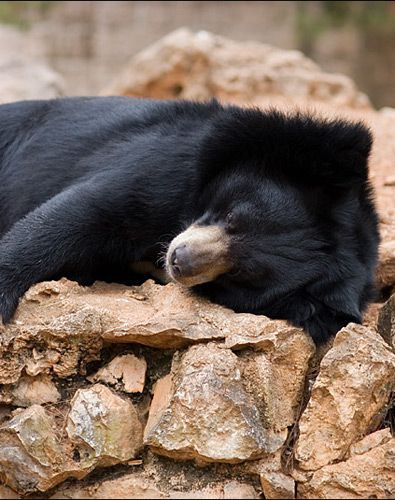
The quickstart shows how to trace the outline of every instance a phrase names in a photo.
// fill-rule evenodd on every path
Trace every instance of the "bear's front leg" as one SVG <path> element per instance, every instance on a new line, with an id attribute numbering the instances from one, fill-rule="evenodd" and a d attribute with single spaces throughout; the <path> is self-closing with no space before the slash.
<path id="1" fill-rule="evenodd" d="M 74 273 L 86 274 L 86 270 L 93 266 L 97 257 L 104 257 L 117 249 L 121 250 L 115 236 L 121 232 L 117 230 L 117 222 L 111 214 L 111 204 L 106 201 L 106 191 L 103 198 L 103 193 L 96 184 L 91 182 L 74 186 L 62 192 L 34 210 L 14 225 L 0 240 L 0 316 L 5 324 L 11 319 L 17 307 L 19 299 L 33 284 L 48 279 L 52 279 L 65 269 L 69 269 Z"/>

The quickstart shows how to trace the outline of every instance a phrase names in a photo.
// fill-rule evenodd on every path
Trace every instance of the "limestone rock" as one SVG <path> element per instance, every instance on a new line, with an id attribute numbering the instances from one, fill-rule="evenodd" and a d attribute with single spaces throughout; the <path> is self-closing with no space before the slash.
<path id="1" fill-rule="evenodd" d="M 86 476 L 94 467 L 103 467 L 126 461 L 133 458 L 142 445 L 142 427 L 132 403 L 117 396 L 105 386 L 96 385 L 90 388 L 78 390 L 73 398 L 67 420 L 65 411 L 54 411 L 35 404 L 25 410 L 19 410 L 12 419 L 4 423 L 0 428 L 0 477 L 4 479 L 7 485 L 23 495 L 39 491 L 44 492 L 70 477 L 80 479 Z"/>
<path id="2" fill-rule="evenodd" d="M 248 390 L 253 396 L 259 407 L 267 425 L 274 429 L 281 430 L 290 426 L 299 418 L 300 406 L 309 365 L 315 351 L 315 347 L 313 341 L 305 332 L 290 326 L 282 328 L 273 324 L 261 332 L 257 332 L 245 330 L 228 337 L 225 342 L 227 346 L 237 350 L 245 347 L 254 346 L 254 352 L 247 351 L 238 356 L 243 362 L 243 378 Z"/>
<path id="3" fill-rule="evenodd" d="M 85 469 L 68 457 L 64 446 L 58 433 L 59 429 L 53 416 L 42 407 L 38 405 L 34 405 L 19 413 L 7 423 L 0 427 L 0 477 L 4 478 L 7 485 L 22 494 L 40 491 L 45 491 L 69 477 L 83 478 L 91 469 Z"/>
<path id="4" fill-rule="evenodd" d="M 61 96 L 64 92 L 64 83 L 62 77 L 48 66 L 46 62 L 39 57 L 38 53 L 34 53 L 27 45 L 27 41 L 21 32 L 9 26 L 0 26 L 0 103 L 29 99 L 47 99 Z"/>
<path id="5" fill-rule="evenodd" d="M 262 473 L 260 477 L 261 484 L 262 488 L 265 498 L 276 499 L 291 499 L 295 498 L 295 481 L 289 476 L 280 471 L 271 471 L 269 470 Z"/>
<path id="6" fill-rule="evenodd" d="M 377 330 L 377 326 L 379 314 L 383 304 L 381 303 L 373 303 L 369 304 L 363 316 L 363 322 L 362 324 L 367 327 L 374 330 Z"/>
<path id="7" fill-rule="evenodd" d="M 390 428 L 386 428 L 381 430 L 380 430 L 366 436 L 361 440 L 351 445 L 349 452 L 351 456 L 356 455 L 361 455 L 370 451 L 371 450 L 384 444 L 391 440 L 392 437 Z"/>
<path id="8" fill-rule="evenodd" d="M 370 164 L 370 169 L 372 181 L 375 188 L 375 196 L 379 214 L 380 222 L 380 231 L 381 239 L 377 279 L 379 287 L 386 287 L 388 292 L 392 288 L 395 293 L 395 186 L 391 181 L 395 171 L 395 113 L 381 113 L 374 113 L 364 114 L 357 117 L 364 120 L 372 128 L 374 135 L 374 141 Z"/>
<path id="9" fill-rule="evenodd" d="M 156 481 L 147 474 L 141 473 L 135 474 L 128 474 L 116 479 L 104 480 L 98 484 L 90 485 L 75 485 L 61 488 L 50 498 L 57 499 L 101 499 L 105 498 L 128 499 L 134 498 L 143 499 L 202 499 L 254 499 L 260 498 L 259 494 L 252 485 L 237 480 L 229 481 L 217 481 L 216 483 L 205 486 L 195 485 L 189 481 L 185 489 L 174 489 L 167 487 L 160 481 Z"/>
<path id="10" fill-rule="evenodd" d="M 295 448 L 295 456 L 301 469 L 306 470 L 315 470 L 333 462 L 344 459 L 350 445 L 368 433 L 373 419 L 387 403 L 395 382 L 395 356 L 379 334 L 362 326 L 351 323 L 337 334 L 333 346 L 323 358 L 319 375 L 314 384 L 308 405 L 299 422 L 300 435 Z"/>
<path id="11" fill-rule="evenodd" d="M 0 500 L 4 500 L 19 499 L 21 498 L 18 494 L 6 486 L 0 485 Z"/>
<path id="12" fill-rule="evenodd" d="M 285 96 L 291 103 L 298 100 L 322 101 L 339 106 L 345 105 L 363 109 L 371 108 L 367 96 L 358 91 L 352 80 L 343 75 L 325 73 L 312 61 L 296 50 L 283 50 L 257 42 L 238 42 L 204 31 L 194 33 L 184 27 L 171 33 L 133 57 L 120 75 L 103 93 L 109 95 L 117 94 L 142 97 L 207 99 L 212 97 L 245 102 L 253 102 L 263 96 L 274 95 Z"/>
<path id="13" fill-rule="evenodd" d="M 395 294 L 390 297 L 390 298 L 383 306 L 380 311 L 379 315 L 378 324 L 378 331 L 382 336 L 392 347 L 395 351 Z"/>
<path id="14" fill-rule="evenodd" d="M 1 425 L 12 417 L 12 411 L 11 407 L 3 404 L 0 404 L 0 425 Z"/>
<path id="15" fill-rule="evenodd" d="M 384 186 L 395 186 L 395 175 L 391 176 L 389 176 L 385 178 L 384 182 Z"/>
<path id="16" fill-rule="evenodd" d="M 91 287 L 83 287 L 74 282 L 63 280 L 40 283 L 31 288 L 21 301 L 13 321 L 4 328 L 0 336 L 0 383 L 6 384 L 15 383 L 24 369 L 31 375 L 52 371 L 61 378 L 78 373 L 84 374 L 86 363 L 97 359 L 104 341 L 120 343 L 135 342 L 154 347 L 171 348 L 183 347 L 193 343 L 225 338 L 244 330 L 249 335 L 257 337 L 271 331 L 283 329 L 291 334 L 300 330 L 289 326 L 283 321 L 272 321 L 265 317 L 248 314 L 237 314 L 230 310 L 196 297 L 188 290 L 176 284 L 157 285 L 150 279 L 138 288 L 97 282 Z"/>
<path id="17" fill-rule="evenodd" d="M 166 494 L 161 492 L 153 480 L 145 477 L 137 477 L 134 475 L 127 475 L 120 478 L 112 480 L 106 480 L 98 484 L 89 485 L 79 484 L 70 486 L 62 487 L 50 498 L 55 500 L 66 499 L 109 499 L 113 498 L 122 499 L 129 499 L 133 498 L 144 499 L 154 499 L 169 498 Z"/>
<path id="18" fill-rule="evenodd" d="M 253 499 L 260 498 L 260 496 L 252 485 L 244 483 L 235 480 L 233 481 L 229 481 L 223 484 L 223 495 L 221 495 L 221 490 L 220 493 L 217 497 L 227 499 Z"/>
<path id="19" fill-rule="evenodd" d="M 132 403 L 115 394 L 108 388 L 99 383 L 90 388 L 78 390 L 71 401 L 71 407 L 67 419 L 67 433 L 70 439 L 77 447 L 80 462 L 83 467 L 98 466 L 107 466 L 132 459 L 141 448 L 143 430 L 136 411 Z"/>
<path id="20" fill-rule="evenodd" d="M 144 436 L 144 440 L 155 452 L 178 459 L 193 459 L 204 462 L 216 461 L 233 463 L 257 458 L 265 453 L 276 451 L 285 441 L 286 431 L 277 432 L 269 428 L 265 428 L 255 401 L 244 388 L 241 375 L 241 366 L 237 356 L 229 350 L 212 343 L 205 345 L 193 346 L 177 361 L 173 362 L 172 373 L 157 383 Z"/>
<path id="21" fill-rule="evenodd" d="M 84 373 L 85 364 L 98 358 L 102 345 L 101 334 L 102 330 L 100 314 L 97 310 L 80 302 L 67 302 L 66 296 L 81 287 L 75 283 L 62 280 L 58 282 L 43 282 L 31 288 L 25 295 L 12 323 L 4 327 L 0 327 L 2 331 L 0 337 L 0 383 L 7 384 L 16 382 L 24 369 L 29 376 L 34 376 L 51 370 L 60 377 L 67 377 L 78 372 Z"/>
<path id="22" fill-rule="evenodd" d="M 388 429 L 369 435 L 354 446 L 353 453 L 349 459 L 343 462 L 325 466 L 321 469 L 315 472 L 311 479 L 307 482 L 299 485 L 298 492 L 301 498 L 328 498 L 339 499 L 348 498 L 352 499 L 365 498 L 393 498 L 395 494 L 395 440 Z"/>
<path id="23" fill-rule="evenodd" d="M 24 376 L 14 385 L 12 384 L 0 386 L 0 402 L 13 405 L 15 406 L 28 407 L 35 404 L 55 403 L 60 400 L 60 394 L 56 386 L 48 375 L 44 374 L 41 374 L 35 377 Z"/>
<path id="24" fill-rule="evenodd" d="M 380 264 L 378 274 L 379 281 L 381 286 L 391 286 L 395 284 L 395 240 L 391 240 L 389 241 L 385 241 L 381 244 L 380 249 Z"/>
<path id="25" fill-rule="evenodd" d="M 28 58 L 20 55 L 17 57 L 13 56 L 8 58 L 0 57 L 0 102 L 3 103 L 29 99 L 47 99 L 59 97 L 63 94 L 63 82 L 61 76 L 42 62 L 33 62 Z"/>
<path id="26" fill-rule="evenodd" d="M 250 475 L 256 475 L 259 477 L 263 493 L 265 498 L 276 499 L 291 499 L 295 498 L 295 480 L 283 471 L 281 460 L 282 449 L 281 449 L 274 453 L 266 455 L 265 457 L 259 460 L 243 464 L 243 472 L 244 472 Z"/>
<path id="27" fill-rule="evenodd" d="M 147 365 L 146 361 L 131 354 L 125 354 L 127 355 L 118 356 L 105 366 L 100 369 L 96 374 L 87 379 L 93 382 L 103 382 L 110 385 L 119 385 L 127 393 L 143 392 Z"/>
<path id="28" fill-rule="evenodd" d="M 395 108 L 386 106 L 383 106 L 378 112 L 382 115 L 388 116 L 391 118 L 395 119 Z"/>

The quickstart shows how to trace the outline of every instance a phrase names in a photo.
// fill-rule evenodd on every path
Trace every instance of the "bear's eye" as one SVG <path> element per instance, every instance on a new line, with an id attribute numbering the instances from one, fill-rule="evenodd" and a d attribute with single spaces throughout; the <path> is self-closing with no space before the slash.
<path id="1" fill-rule="evenodd" d="M 229 212 L 226 217 L 225 221 L 226 227 L 228 231 L 235 231 L 236 227 L 236 218 L 233 212 Z"/>
<path id="2" fill-rule="evenodd" d="M 226 222 L 227 224 L 231 224 L 234 220 L 234 214 L 231 212 L 229 212 L 226 217 Z"/>

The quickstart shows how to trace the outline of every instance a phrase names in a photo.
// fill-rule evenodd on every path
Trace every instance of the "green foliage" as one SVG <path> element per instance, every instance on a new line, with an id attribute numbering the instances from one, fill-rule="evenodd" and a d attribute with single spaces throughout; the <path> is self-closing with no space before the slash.
<path id="1" fill-rule="evenodd" d="M 16 25 L 21 28 L 25 28 L 29 27 L 31 19 L 31 15 L 35 13 L 43 14 L 56 2 L 50 1 L 0 1 L 0 23 Z"/>
<path id="2" fill-rule="evenodd" d="M 297 2 L 297 28 L 299 37 L 303 47 L 308 47 L 312 45 L 316 39 L 326 30 L 339 28 L 345 26 L 353 26 L 359 31 L 369 34 L 386 35 L 393 36 L 395 33 L 395 2 L 391 1 L 324 1 L 301 1 Z"/>

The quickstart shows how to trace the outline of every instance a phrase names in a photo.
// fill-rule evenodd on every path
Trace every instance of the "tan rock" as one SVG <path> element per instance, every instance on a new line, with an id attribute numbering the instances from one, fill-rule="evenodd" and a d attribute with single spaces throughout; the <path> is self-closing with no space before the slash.
<path id="1" fill-rule="evenodd" d="M 384 186 L 395 186 L 395 175 L 391 175 L 393 176 L 387 176 L 384 180 Z"/>
<path id="2" fill-rule="evenodd" d="M 283 321 L 272 321 L 265 317 L 248 314 L 237 314 L 230 310 L 196 297 L 188 290 L 175 284 L 160 286 L 149 280 L 139 287 L 132 287 L 98 282 L 91 287 L 81 287 L 77 283 L 63 280 L 40 283 L 31 288 L 22 299 L 13 322 L 6 326 L 0 336 L 0 383 L 6 384 L 15 383 L 24 369 L 30 375 L 51 371 L 60 377 L 66 377 L 84 371 L 86 363 L 98 358 L 103 341 L 120 343 L 135 342 L 154 347 L 170 348 L 186 346 L 193 343 L 225 338 L 243 330 L 250 335 L 260 336 L 266 332 L 284 329 L 290 333 L 300 331 L 290 327 Z"/>
<path id="3" fill-rule="evenodd" d="M 60 394 L 56 386 L 48 375 L 42 374 L 35 377 L 25 376 L 21 377 L 17 384 L 13 385 L 12 384 L 0 386 L 0 401 L 4 403 L 11 404 L 15 406 L 28 407 L 34 404 L 57 403 L 60 399 Z"/>
<path id="4" fill-rule="evenodd" d="M 134 475 L 127 475 L 120 478 L 112 480 L 106 480 L 102 482 L 88 485 L 82 484 L 78 484 L 70 486 L 62 487 L 50 498 L 55 500 L 66 499 L 129 499 L 133 498 L 144 499 L 154 499 L 169 498 L 166 493 L 161 492 L 153 480 L 145 477 L 137 477 Z"/>
<path id="5" fill-rule="evenodd" d="M 103 382 L 110 385 L 118 385 L 127 393 L 143 392 L 144 389 L 145 377 L 147 366 L 145 359 L 137 357 L 131 354 L 124 355 L 118 356 L 107 365 L 102 368 L 94 375 L 87 379 L 93 382 Z"/>
<path id="6" fill-rule="evenodd" d="M 380 247 L 380 263 L 378 272 L 378 276 L 379 282 L 381 286 L 391 286 L 395 284 L 395 240 L 389 240 L 382 243 Z"/>
<path id="7" fill-rule="evenodd" d="M 0 404 L 0 426 L 12 417 L 12 408 L 9 406 L 2 404 Z"/>
<path id="8" fill-rule="evenodd" d="M 395 440 L 388 429 L 374 433 L 354 445 L 354 453 L 347 461 L 325 466 L 316 472 L 308 482 L 300 484 L 298 488 L 298 495 L 302 498 L 326 498 L 339 499 L 348 498 L 352 499 L 365 498 L 393 498 L 395 494 Z"/>
<path id="9" fill-rule="evenodd" d="M 19 413 L 7 423 L 0 427 L 0 477 L 4 478 L 6 484 L 19 493 L 24 494 L 39 491 L 45 491 L 58 484 L 68 477 L 83 478 L 91 469 L 85 469 L 68 457 L 63 444 L 58 434 L 59 429 L 54 418 L 42 406 L 34 405 Z"/>
<path id="10" fill-rule="evenodd" d="M 379 313 L 381 309 L 383 304 L 381 303 L 371 303 L 367 308 L 363 316 L 363 325 L 371 329 L 377 330 L 377 325 Z"/>
<path id="11" fill-rule="evenodd" d="M 351 323 L 337 334 L 333 346 L 322 359 L 320 372 L 314 384 L 308 405 L 299 422 L 300 435 L 295 447 L 295 456 L 301 469 L 306 470 L 315 470 L 332 462 L 344 459 L 351 444 L 365 435 L 369 430 L 371 422 L 387 402 L 395 381 L 395 357 L 389 347 L 375 331 Z"/>
<path id="12" fill-rule="evenodd" d="M 130 96 L 142 96 L 158 98 L 180 98 L 203 99 L 214 97 L 236 101 L 253 102 L 263 96 L 272 95 L 286 96 L 290 103 L 301 99 L 313 101 L 323 101 L 338 106 L 350 106 L 365 109 L 370 107 L 367 96 L 358 91 L 353 81 L 343 75 L 325 73 L 312 61 L 296 50 L 283 50 L 257 42 L 238 42 L 204 31 L 194 33 L 187 29 L 181 28 L 171 33 L 133 57 L 121 74 L 103 93 L 109 95 L 119 94 Z"/>
<path id="13" fill-rule="evenodd" d="M 32 50 L 33 40 L 26 37 L 24 33 L 10 26 L 5 26 L 3 23 L 0 27 L 0 103 L 29 99 L 47 99 L 61 96 L 64 92 L 64 83 L 62 77 L 52 69 L 48 65 L 40 55 L 39 47 L 35 47 L 36 50 Z"/>
<path id="14" fill-rule="evenodd" d="M 372 129 L 374 136 L 373 150 L 371 155 L 370 168 L 372 180 L 375 190 L 375 196 L 380 218 L 380 232 L 381 236 L 380 255 L 380 261 L 377 275 L 378 281 L 378 286 L 383 287 L 390 288 L 395 286 L 395 186 L 389 181 L 394 174 L 395 170 L 395 117 L 394 113 L 371 113 L 357 117 L 363 119 Z"/>
<path id="15" fill-rule="evenodd" d="M 80 462 L 83 467 L 98 466 L 108 466 L 121 462 L 125 462 L 135 457 L 142 446 L 142 436 L 143 430 L 136 411 L 132 403 L 115 394 L 108 388 L 100 384 L 96 384 L 92 387 L 78 390 L 71 401 L 71 407 L 67 419 L 66 431 L 70 439 L 77 447 L 80 458 Z"/>
<path id="16" fill-rule="evenodd" d="M 235 480 L 227 482 L 223 485 L 223 499 L 251 499 L 260 498 L 260 496 L 252 485 L 244 483 Z M 202 498 L 201 496 L 198 498 Z"/>
<path id="17" fill-rule="evenodd" d="M 263 493 L 265 498 L 276 499 L 291 499 L 295 498 L 295 480 L 289 475 L 284 472 L 281 461 L 282 450 L 280 449 L 275 453 L 266 455 L 265 457 L 259 460 L 243 464 L 243 472 L 250 475 L 256 475 L 259 477 Z"/>
<path id="18" fill-rule="evenodd" d="M 263 454 L 279 449 L 286 439 L 286 431 L 277 432 L 263 426 L 263 421 L 254 400 L 243 387 L 240 362 L 237 357 L 229 350 L 212 343 L 205 345 L 193 346 L 178 360 L 173 361 L 172 375 L 164 379 L 157 385 L 143 439 L 155 452 L 178 459 L 194 459 L 205 462 L 217 461 L 233 463 L 257 458 Z"/>
<path id="19" fill-rule="evenodd" d="M 0 103 L 4 103 L 28 99 L 46 99 L 55 98 L 63 95 L 63 82 L 61 76 L 54 71 L 44 62 L 34 61 L 24 56 L 13 56 L 0 58 Z"/>
<path id="20" fill-rule="evenodd" d="M 384 106 L 379 110 L 379 114 L 395 119 L 395 108 L 386 106 Z"/>
<path id="21" fill-rule="evenodd" d="M 262 488 L 265 498 L 276 499 L 291 499 L 295 498 L 295 481 L 289 476 L 280 471 L 272 471 L 268 470 L 260 475 L 260 479 Z"/>
<path id="22" fill-rule="evenodd" d="M 75 283 L 65 280 L 40 283 L 30 289 L 25 295 L 12 323 L 3 328 L 0 337 L 0 383 L 7 384 L 16 382 L 25 368 L 27 375 L 33 376 L 51 370 L 60 377 L 67 377 L 78 372 L 84 373 L 84 368 L 87 363 L 98 358 L 102 345 L 101 334 L 102 330 L 100 314 L 97 310 L 82 303 L 67 301 L 67 296 L 78 289 L 85 290 Z"/>
<path id="23" fill-rule="evenodd" d="M 129 499 L 133 498 L 146 499 L 159 499 L 163 498 L 172 499 L 246 499 L 260 498 L 259 494 L 252 485 L 238 481 L 225 481 L 201 487 L 199 485 L 189 484 L 185 490 L 176 490 L 166 487 L 161 481 L 155 481 L 150 477 L 142 472 L 137 474 L 129 474 L 119 478 L 111 480 L 106 480 L 98 484 L 88 485 L 77 485 L 61 488 L 50 498 L 57 499 Z"/>
<path id="24" fill-rule="evenodd" d="M 142 427 L 132 403 L 114 394 L 106 386 L 96 385 L 88 389 L 78 390 L 72 400 L 70 410 L 66 421 L 66 412 L 47 410 L 36 404 L 25 410 L 19 410 L 11 420 L 5 422 L 0 428 L 0 477 L 5 480 L 6 484 L 19 493 L 24 494 L 46 491 L 70 477 L 80 479 L 84 477 L 95 467 L 102 467 L 129 460 L 133 458 L 142 445 Z"/>
<path id="25" fill-rule="evenodd" d="M 15 492 L 6 486 L 0 485 L 0 500 L 20 499 L 21 497 Z"/>
<path id="26" fill-rule="evenodd" d="M 149 280 L 139 287 L 125 287 L 113 285 L 97 284 L 89 290 L 88 296 L 84 294 L 84 300 L 93 305 L 99 303 L 104 313 L 102 321 L 103 327 L 102 338 L 108 342 L 135 342 L 154 347 L 174 348 L 183 347 L 198 342 L 223 339 L 242 329 L 263 332 L 272 321 L 263 316 L 259 317 L 249 314 L 237 314 L 230 310 L 203 299 L 199 299 L 190 291 L 184 287 L 171 283 L 165 286 L 158 285 Z M 285 327 L 286 322 L 280 321 L 269 327 L 274 328 Z M 104 309 L 104 302 L 108 304 Z"/>
<path id="27" fill-rule="evenodd" d="M 255 351 L 242 353 L 239 357 L 243 362 L 243 380 L 249 392 L 257 403 L 266 425 L 273 429 L 280 430 L 290 426 L 299 418 L 301 400 L 303 395 L 306 377 L 315 349 L 313 341 L 305 332 L 290 326 L 278 327 L 281 325 L 272 325 L 259 333 L 246 330 L 239 334 L 235 334 L 227 338 L 225 344 L 234 349 L 239 349 L 243 347 L 253 346 Z"/>
<path id="28" fill-rule="evenodd" d="M 388 427 L 384 429 L 380 430 L 366 436 L 361 440 L 351 445 L 350 450 L 350 455 L 361 455 L 368 452 L 374 448 L 386 443 L 392 439 L 391 431 Z"/>
<path id="29" fill-rule="evenodd" d="M 383 306 L 380 311 L 378 321 L 378 331 L 386 341 L 395 351 L 395 294 L 390 297 L 390 298 Z"/>

